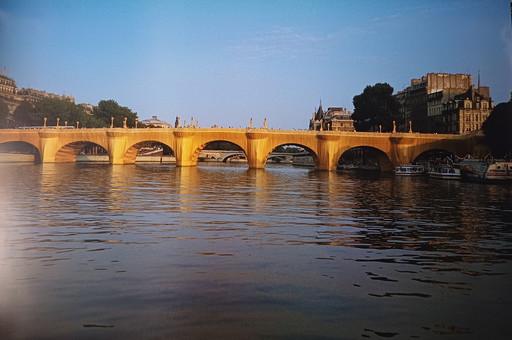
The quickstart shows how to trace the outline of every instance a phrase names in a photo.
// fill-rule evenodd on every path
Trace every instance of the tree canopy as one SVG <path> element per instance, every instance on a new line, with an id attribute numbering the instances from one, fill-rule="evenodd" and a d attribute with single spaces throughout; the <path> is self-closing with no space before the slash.
<path id="1" fill-rule="evenodd" d="M 486 142 L 491 149 L 492 155 L 498 158 L 506 156 L 507 154 L 512 155 L 512 100 L 505 103 L 501 103 L 495 106 L 490 115 L 482 125 L 482 129 L 485 135 Z"/>
<path id="2" fill-rule="evenodd" d="M 12 121 L 10 123 L 15 127 L 26 126 L 43 125 L 43 119 L 36 116 L 36 112 L 34 107 L 31 103 L 27 102 L 23 102 L 17 106 L 13 113 Z"/>
<path id="3" fill-rule="evenodd" d="M 354 110 L 352 117 L 356 131 L 378 131 L 380 125 L 383 131 L 393 131 L 393 121 L 398 116 L 400 104 L 396 98 L 392 95 L 394 90 L 388 83 L 378 83 L 373 86 L 367 86 L 361 94 L 354 96 L 353 100 Z"/>
<path id="4" fill-rule="evenodd" d="M 52 126 L 57 125 L 57 119 L 59 119 L 59 125 L 62 126 L 67 124 L 75 127 L 77 121 L 80 121 L 82 126 L 85 126 L 86 115 L 84 107 L 80 105 L 76 105 L 75 103 L 55 98 L 43 98 L 35 104 L 35 117 L 37 121 L 36 125 L 43 125 L 44 118 L 47 118 L 47 125 Z"/>
<path id="5" fill-rule="evenodd" d="M 59 118 L 59 125 L 63 126 L 67 124 L 71 126 L 76 126 L 79 121 L 79 127 L 95 128 L 96 127 L 110 127 L 111 123 L 111 117 L 114 117 L 114 127 L 124 127 L 124 118 L 127 118 L 127 127 L 134 127 L 138 115 L 128 108 L 121 106 L 114 100 L 103 100 L 99 102 L 97 107 L 94 108 L 92 114 L 86 110 L 86 106 L 55 98 L 43 98 L 34 104 L 27 102 L 23 102 L 14 110 L 12 120 L 7 120 L 8 113 L 8 109 L 6 105 L 0 105 L 0 128 L 5 127 L 43 126 L 45 117 L 47 126 L 56 126 Z"/>
<path id="6" fill-rule="evenodd" d="M 125 117 L 127 120 L 127 126 L 131 127 L 135 127 L 135 122 L 138 118 L 136 113 L 135 113 L 130 109 L 126 107 L 120 106 L 115 100 L 109 99 L 111 100 L 103 100 L 99 102 L 97 107 L 94 108 L 93 113 L 94 117 L 100 121 L 106 126 L 110 126 L 112 117 L 114 118 L 114 127 L 123 127 Z"/>

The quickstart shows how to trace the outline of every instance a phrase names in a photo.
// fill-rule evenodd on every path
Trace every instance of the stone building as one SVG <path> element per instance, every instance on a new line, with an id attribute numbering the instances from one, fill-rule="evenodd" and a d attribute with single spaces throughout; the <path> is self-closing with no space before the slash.
<path id="1" fill-rule="evenodd" d="M 487 118 L 493 106 L 488 86 L 480 86 L 480 80 L 477 88 L 474 87 L 471 74 L 430 73 L 420 78 L 411 80 L 411 85 L 395 95 L 401 104 L 400 117 L 397 121 L 397 132 L 404 132 L 410 130 L 409 121 L 412 125 L 412 129 L 416 132 L 435 133 L 452 133 L 459 134 L 468 133 L 480 129 L 482 121 Z"/>
<path id="2" fill-rule="evenodd" d="M 339 107 L 330 107 L 324 112 L 321 103 L 319 107 L 312 115 L 310 122 L 309 130 L 319 130 L 342 131 L 354 131 L 354 122 L 351 118 L 352 112 L 345 108 Z"/>
<path id="3" fill-rule="evenodd" d="M 15 81 L 1 74 L 0 75 L 0 105 L 6 105 L 8 112 L 8 116 L 12 116 L 12 114 L 18 105 L 20 105 L 23 100 L 21 98 L 18 94 L 18 89 L 16 85 Z"/>
<path id="4" fill-rule="evenodd" d="M 480 87 L 476 90 L 472 85 L 466 92 L 455 96 L 444 104 L 440 115 L 436 115 L 432 117 L 434 128 L 437 133 L 464 134 L 479 130 L 484 122 L 490 114 L 493 107 L 493 103 L 489 95 L 489 91 L 488 87 Z"/>
<path id="5" fill-rule="evenodd" d="M 29 88 L 23 88 L 18 91 L 15 81 L 3 74 L 0 74 L 0 105 L 6 105 L 8 110 L 7 120 L 9 120 L 18 106 L 23 102 L 27 102 L 33 105 L 43 98 L 56 98 L 74 103 L 75 101 L 74 97 L 63 95 L 59 95 Z"/>
<path id="6" fill-rule="evenodd" d="M 64 94 L 65 95 L 58 95 L 51 93 L 47 93 L 46 91 L 42 91 L 29 88 L 22 88 L 22 89 L 18 91 L 18 95 L 22 97 L 24 101 L 29 101 L 27 102 L 35 103 L 44 98 L 54 98 L 66 101 L 73 103 L 75 103 L 75 101 L 74 97 L 68 96 Z"/>

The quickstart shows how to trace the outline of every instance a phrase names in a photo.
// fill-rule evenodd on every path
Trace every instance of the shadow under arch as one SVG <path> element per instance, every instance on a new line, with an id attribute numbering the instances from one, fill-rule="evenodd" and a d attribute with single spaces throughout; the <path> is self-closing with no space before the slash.
<path id="1" fill-rule="evenodd" d="M 388 155 L 383 151 L 372 146 L 360 145 L 361 146 L 352 147 L 344 151 L 340 151 L 340 154 L 338 158 L 338 169 L 371 170 L 389 172 L 394 170 L 393 164 Z"/>
<path id="2" fill-rule="evenodd" d="M 270 160 L 275 158 L 286 159 L 289 157 L 292 164 L 296 165 L 305 166 L 310 166 L 318 169 L 319 165 L 319 159 L 317 154 L 310 148 L 304 145 L 296 143 L 287 143 L 278 145 L 268 153 L 266 159 L 266 163 Z"/>
<path id="3" fill-rule="evenodd" d="M 38 147 L 30 143 L 22 141 L 11 141 L 7 142 L 0 143 L 0 153 L 2 156 L 0 159 L 3 162 L 32 162 L 35 164 L 41 163 L 41 157 L 40 152 Z"/>
<path id="4" fill-rule="evenodd" d="M 174 150 L 168 145 L 159 141 L 153 140 L 147 140 L 136 143 L 129 147 L 125 154 L 123 158 L 125 164 L 133 164 L 136 162 L 137 156 L 140 156 L 141 151 L 145 150 L 144 155 L 147 156 L 152 156 L 160 158 L 160 163 L 163 156 L 174 156 L 175 154 Z"/>
<path id="5" fill-rule="evenodd" d="M 218 139 L 220 140 L 213 140 L 206 142 L 202 144 L 197 148 L 195 150 L 192 155 L 192 159 L 193 163 L 197 165 L 198 160 L 204 160 L 221 161 L 225 163 L 234 158 L 243 155 L 243 159 L 247 160 L 247 152 L 239 145 L 230 141 L 226 140 Z M 201 158 L 201 152 L 205 151 L 206 155 Z"/>
<path id="6" fill-rule="evenodd" d="M 417 155 L 413 158 L 413 163 L 428 163 L 429 161 L 438 160 L 443 160 L 447 158 L 445 157 L 450 157 L 453 161 L 458 155 L 452 150 L 442 149 L 438 148 L 434 148 L 422 152 Z"/>
<path id="7" fill-rule="evenodd" d="M 65 145 L 58 150 L 55 155 L 55 162 L 70 163 L 76 162 L 79 154 L 88 155 L 109 155 L 105 147 L 99 144 L 93 142 L 85 141 L 77 141 Z"/>

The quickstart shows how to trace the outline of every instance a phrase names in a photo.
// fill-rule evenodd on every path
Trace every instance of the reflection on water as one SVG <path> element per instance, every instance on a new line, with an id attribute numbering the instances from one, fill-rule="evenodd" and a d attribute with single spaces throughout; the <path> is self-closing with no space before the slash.
<path id="1" fill-rule="evenodd" d="M 14 339 L 142 339 L 330 339 L 392 338 L 509 339 L 512 335 L 507 319 L 512 300 L 510 289 L 512 250 L 512 221 L 511 186 L 429 180 L 425 178 L 396 178 L 391 175 L 323 172 L 285 166 L 269 167 L 265 170 L 248 170 L 243 166 L 213 165 L 185 168 L 164 165 L 114 166 L 102 164 L 0 164 L 0 338 Z"/>

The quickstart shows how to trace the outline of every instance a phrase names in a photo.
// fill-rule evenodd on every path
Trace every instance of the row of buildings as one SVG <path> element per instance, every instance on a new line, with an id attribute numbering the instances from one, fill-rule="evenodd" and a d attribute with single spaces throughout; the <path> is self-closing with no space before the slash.
<path id="1" fill-rule="evenodd" d="M 480 78 L 476 87 L 474 86 L 472 76 L 468 74 L 430 73 L 420 78 L 410 80 L 410 86 L 398 92 L 394 95 L 400 104 L 400 111 L 396 118 L 396 132 L 409 132 L 412 125 L 414 132 L 454 134 L 464 134 L 479 130 L 489 115 L 494 106 L 488 86 L 480 86 Z M 321 106 L 314 112 L 309 126 L 309 130 L 354 131 L 353 122 L 350 117 L 352 112 L 343 108 L 329 107 L 325 112 Z"/>
<path id="2" fill-rule="evenodd" d="M 8 111 L 8 117 L 11 117 L 18 106 L 25 102 L 32 104 L 34 104 L 43 98 L 55 98 L 75 103 L 75 98 L 67 95 L 59 95 L 29 88 L 22 88 L 20 91 L 16 85 L 15 81 L 3 74 L 0 74 L 0 104 L 5 104 Z"/>
<path id="3" fill-rule="evenodd" d="M 494 106 L 490 93 L 489 87 L 480 85 L 480 78 L 476 87 L 474 86 L 472 76 L 467 74 L 430 73 L 420 78 L 411 80 L 410 86 L 395 95 L 401 105 L 399 128 L 404 128 L 403 124 L 412 121 L 415 131 L 421 132 L 459 134 L 466 134 L 480 129 L 482 124 L 488 117 Z"/>

